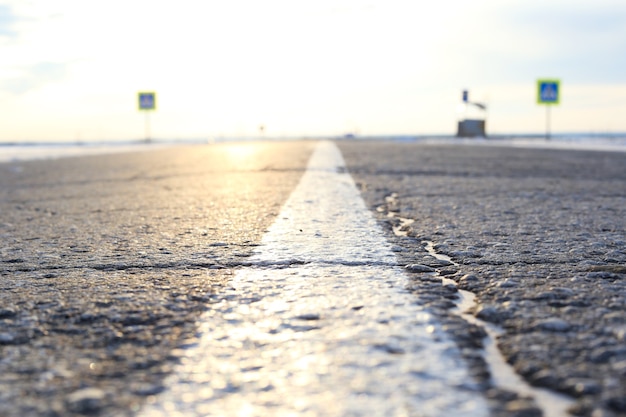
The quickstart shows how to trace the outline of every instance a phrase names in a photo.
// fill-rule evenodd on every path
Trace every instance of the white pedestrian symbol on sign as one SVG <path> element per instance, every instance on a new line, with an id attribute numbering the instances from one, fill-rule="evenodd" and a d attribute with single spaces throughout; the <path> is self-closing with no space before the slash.
<path id="1" fill-rule="evenodd" d="M 139 93 L 139 109 L 142 110 L 155 110 L 156 106 L 156 104 L 155 93 L 151 92 L 141 92 L 143 93 Z"/>
<path id="2" fill-rule="evenodd" d="M 540 104 L 559 104 L 560 98 L 560 84 L 559 80 L 550 80 L 545 79 L 541 80 L 538 80 L 537 88 L 537 102 Z"/>
<path id="3" fill-rule="evenodd" d="M 141 99 L 142 101 L 142 107 L 146 108 L 147 107 L 151 107 L 152 105 L 152 97 L 147 95 L 143 95 Z"/>
<path id="4" fill-rule="evenodd" d="M 556 101 L 556 100 L 558 96 L 558 91 L 556 85 L 556 84 L 551 83 L 547 83 L 542 85 L 542 97 L 543 101 Z"/>
<path id="5" fill-rule="evenodd" d="M 552 84 L 546 84 L 545 86 L 544 84 L 543 96 L 544 100 L 551 101 L 553 101 L 556 97 L 556 90 Z"/>

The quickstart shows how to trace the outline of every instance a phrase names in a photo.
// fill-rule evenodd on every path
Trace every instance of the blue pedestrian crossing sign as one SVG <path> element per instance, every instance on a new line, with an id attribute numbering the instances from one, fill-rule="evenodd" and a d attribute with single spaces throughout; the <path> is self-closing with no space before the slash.
<path id="1" fill-rule="evenodd" d="M 153 92 L 138 92 L 138 102 L 139 110 L 156 110 L 156 94 Z"/>
<path id="2" fill-rule="evenodd" d="M 552 79 L 541 79 L 537 81 L 537 102 L 540 104 L 559 104 L 560 100 L 560 80 Z"/>

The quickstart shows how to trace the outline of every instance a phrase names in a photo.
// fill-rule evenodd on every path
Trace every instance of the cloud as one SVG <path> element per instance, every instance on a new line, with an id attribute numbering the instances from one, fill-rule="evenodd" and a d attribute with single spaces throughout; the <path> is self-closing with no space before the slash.
<path id="1" fill-rule="evenodd" d="M 13 14 L 13 11 L 11 7 L 7 5 L 0 4 L 0 38 L 7 38 L 11 39 L 17 37 L 17 33 L 13 27 L 15 23 L 19 20 L 17 16 Z"/>
<path id="2" fill-rule="evenodd" d="M 435 75 L 439 78 L 457 79 L 470 84 L 533 82 L 537 77 L 557 77 L 569 83 L 626 83 L 626 55 L 622 53 L 626 48 L 626 27 L 622 23 L 626 17 L 626 3 L 612 0 L 598 0 L 592 3 L 585 0 L 556 0 L 549 2 L 537 0 L 513 0 L 506 2 L 491 0 L 475 2 L 476 8 L 468 8 L 462 18 L 449 25 L 449 36 L 440 43 L 434 60 L 440 64 Z M 455 59 L 456 65 L 450 65 L 451 57 Z"/>
<path id="3" fill-rule="evenodd" d="M 626 26 L 622 25 L 626 17 L 626 5 L 607 0 L 593 3 L 579 1 L 569 2 L 565 5 L 561 3 L 542 3 L 541 7 L 523 9 L 517 8 L 509 8 L 500 15 L 511 35 L 510 52 L 507 57 L 508 61 L 524 71 L 540 70 L 562 76 L 576 82 L 626 82 L 626 74 L 623 70 L 626 63 L 626 58 L 622 52 L 626 49 Z M 524 52 L 519 50 L 515 45 L 533 45 L 529 50 L 527 46 Z"/>
<path id="4" fill-rule="evenodd" d="M 0 80 L 0 91 L 11 93 L 16 95 L 20 95 L 39 88 L 49 83 L 62 80 L 67 76 L 67 63 L 41 62 L 30 66 L 21 68 L 18 76 L 3 80 Z"/>

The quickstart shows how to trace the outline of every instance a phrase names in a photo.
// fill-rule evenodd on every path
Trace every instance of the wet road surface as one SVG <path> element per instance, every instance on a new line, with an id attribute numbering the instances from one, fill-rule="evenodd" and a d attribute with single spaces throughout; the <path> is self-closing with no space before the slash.
<path id="1" fill-rule="evenodd" d="M 272 412 L 318 415 L 452 415 L 450 407 L 466 407 L 467 415 L 540 415 L 545 408 L 532 393 L 499 385 L 488 362 L 486 329 L 499 331 L 497 345 L 513 368 L 530 383 L 567 394 L 570 410 L 580 415 L 622 415 L 625 411 L 626 329 L 625 278 L 626 158 L 625 154 L 422 145 L 415 143 L 338 143 L 347 165 L 306 169 L 317 142 L 277 142 L 184 147 L 152 152 L 46 161 L 0 164 L 0 415 L 146 415 L 171 402 L 186 403 L 196 415 L 233 415 L 233 410 L 250 415 Z M 342 206 L 342 197 L 330 194 L 299 198 L 307 208 L 298 223 L 313 219 L 314 224 L 277 226 L 295 198 L 298 184 L 314 172 L 352 179 L 365 202 L 338 211 L 362 214 L 342 220 L 346 230 L 323 226 L 323 216 Z M 180 392 L 180 372 L 201 347 L 206 359 L 190 390 Z M 306 249 L 309 242 L 330 240 L 342 247 L 368 248 L 348 255 Z M 285 241 L 274 232 L 277 227 L 310 237 L 301 244 L 309 256 L 279 253 L 298 247 L 298 241 Z M 456 303 L 470 293 L 478 304 L 468 304 L 475 321 L 461 315 Z M 445 403 L 455 388 L 474 397 L 471 402 Z M 374 224 L 361 235 L 352 235 L 354 220 Z M 313 188 L 326 191 L 322 177 Z"/>

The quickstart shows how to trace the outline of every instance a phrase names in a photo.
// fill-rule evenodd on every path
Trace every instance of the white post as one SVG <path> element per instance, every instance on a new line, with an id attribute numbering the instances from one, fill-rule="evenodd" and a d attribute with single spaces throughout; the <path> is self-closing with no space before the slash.
<path id="1" fill-rule="evenodd" d="M 550 109 L 551 105 L 550 104 L 546 104 L 547 111 L 546 116 L 546 140 L 549 141 L 550 139 Z"/>
<path id="2" fill-rule="evenodd" d="M 150 142 L 151 138 L 150 137 L 150 122 L 149 117 L 150 111 L 146 110 L 145 113 L 145 140 L 146 142 Z"/>

